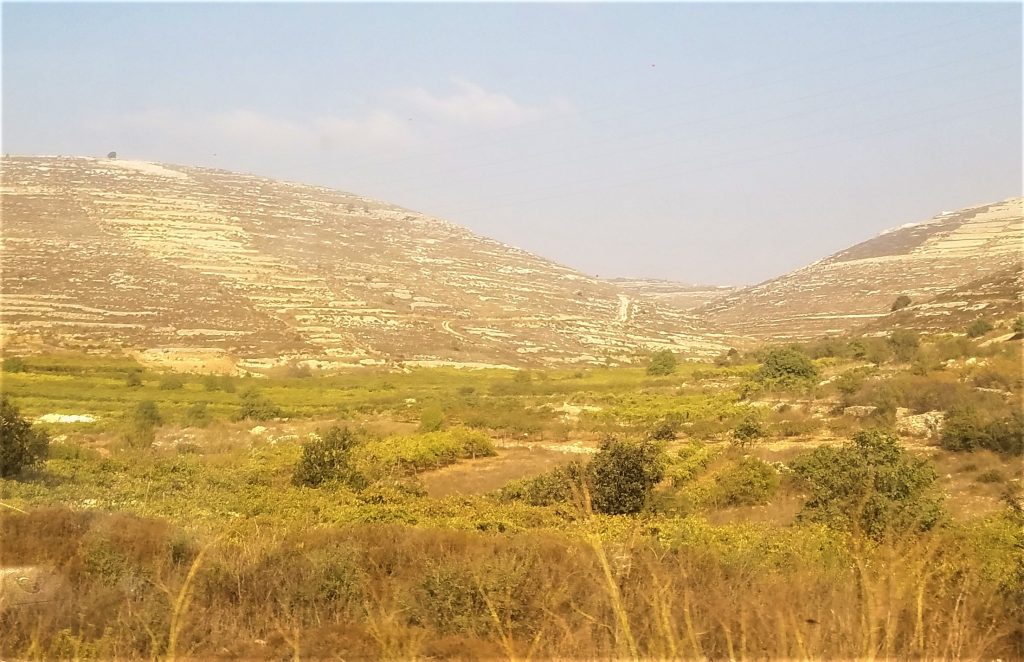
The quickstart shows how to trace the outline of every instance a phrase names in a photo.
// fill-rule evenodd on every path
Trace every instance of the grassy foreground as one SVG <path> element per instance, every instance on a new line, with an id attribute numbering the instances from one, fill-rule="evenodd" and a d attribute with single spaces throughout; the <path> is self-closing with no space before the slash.
<path id="1" fill-rule="evenodd" d="M 39 423 L 53 438 L 46 463 L 0 484 L 0 566 L 33 565 L 54 568 L 56 599 L 33 606 L 0 607 L 0 657 L 15 659 L 823 659 L 1020 659 L 1024 654 L 1024 517 L 1019 502 L 1020 464 L 1012 425 L 1022 389 L 1019 343 L 995 346 L 925 339 L 910 357 L 859 357 L 805 347 L 795 369 L 810 373 L 791 379 L 788 354 L 775 375 L 771 356 L 728 357 L 715 366 L 681 363 L 668 375 L 650 375 L 642 368 L 523 373 L 428 370 L 253 379 L 156 374 L 126 359 L 78 356 L 28 357 L 3 375 L 3 390 L 29 419 L 53 413 L 93 415 L 92 423 Z M 568 455 L 559 469 L 513 482 L 497 492 L 430 498 L 419 477 L 464 463 L 483 468 L 511 444 L 596 447 L 609 433 L 657 452 L 655 481 L 636 513 L 598 513 L 585 474 L 591 454 Z M 941 435 L 900 431 L 902 449 L 882 445 L 867 461 L 830 470 L 854 456 L 830 449 L 864 430 L 894 431 L 908 417 L 938 411 L 957 423 Z M 336 424 L 358 431 L 343 453 L 326 446 L 312 461 L 308 450 Z M 872 471 L 873 488 L 832 504 L 821 491 L 858 488 L 855 471 Z M 143 402 L 150 402 L 157 418 L 138 418 Z M 887 525 L 873 530 L 847 524 L 865 520 Z M 303 461 L 317 471 L 297 481 Z"/>

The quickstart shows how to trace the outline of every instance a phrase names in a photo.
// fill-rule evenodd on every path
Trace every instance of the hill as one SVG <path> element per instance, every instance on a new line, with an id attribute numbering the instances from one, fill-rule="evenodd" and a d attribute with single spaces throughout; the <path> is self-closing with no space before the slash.
<path id="1" fill-rule="evenodd" d="M 847 331 L 888 315 L 894 299 L 903 294 L 920 303 L 1019 266 L 1024 254 L 1024 217 L 1021 197 L 954 212 L 945 212 L 923 222 L 902 226 L 781 277 L 733 293 L 696 311 L 708 324 L 761 339 L 798 340 Z"/>
<path id="2" fill-rule="evenodd" d="M 718 300 L 739 288 L 728 286 L 694 285 L 665 280 L 653 279 L 637 279 L 617 278 L 609 280 L 614 284 L 635 295 L 650 298 L 684 311 L 691 311 Z"/>
<path id="3" fill-rule="evenodd" d="M 638 350 L 669 348 L 692 357 L 711 357 L 725 345 L 678 309 L 473 233 L 439 219 L 352 194 L 223 171 L 107 159 L 48 157 L 6 157 L 3 161 L 3 326 L 5 347 L 20 351 L 56 347 L 96 350 L 124 346 L 141 357 L 193 369 L 216 365 L 258 369 L 301 360 L 317 366 L 372 365 L 398 360 L 410 364 L 584 364 L 628 359 Z"/>
<path id="4" fill-rule="evenodd" d="M 870 326 L 875 330 L 886 330 L 894 328 L 909 328 L 921 331 L 962 331 L 975 320 L 984 319 L 993 322 L 1011 320 L 1024 312 L 1024 303 L 1021 298 L 1024 291 L 1024 265 L 1018 264 L 1007 269 L 988 275 L 942 293 L 930 299 L 890 313 L 880 318 Z"/>

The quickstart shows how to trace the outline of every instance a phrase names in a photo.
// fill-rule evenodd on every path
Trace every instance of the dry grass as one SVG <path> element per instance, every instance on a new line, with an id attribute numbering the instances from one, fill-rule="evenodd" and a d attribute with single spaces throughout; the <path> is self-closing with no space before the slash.
<path id="1" fill-rule="evenodd" d="M 9 609 L 0 620 L 0 655 L 22 659 L 171 659 L 216 657 L 274 659 L 411 659 L 424 657 L 472 659 L 629 658 L 843 658 L 1014 659 L 1024 652 L 1021 576 L 1006 527 L 974 531 L 942 531 L 881 546 L 809 532 L 804 536 L 727 545 L 697 535 L 665 547 L 636 532 L 613 541 L 595 537 L 580 541 L 541 532 L 510 536 L 389 526 L 361 526 L 286 533 L 249 526 L 203 544 L 161 522 L 124 516 L 50 510 L 0 514 L 0 563 L 53 564 L 67 580 L 70 589 L 64 599 L 37 608 Z"/>

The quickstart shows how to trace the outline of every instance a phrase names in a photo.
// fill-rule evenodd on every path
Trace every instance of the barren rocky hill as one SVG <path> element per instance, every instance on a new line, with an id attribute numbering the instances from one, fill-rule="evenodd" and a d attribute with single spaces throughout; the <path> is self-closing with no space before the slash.
<path id="1" fill-rule="evenodd" d="M 669 348 L 693 357 L 713 357 L 728 343 L 676 307 L 480 236 L 438 219 L 351 194 L 222 171 L 103 159 L 50 157 L 4 157 L 2 175 L 3 249 L 2 304 L 4 344 L 10 349 L 126 347 L 147 358 L 190 368 L 232 365 L 253 369 L 293 361 L 308 361 L 323 367 L 401 361 L 411 364 L 584 364 L 629 358 L 638 349 Z"/>
<path id="2" fill-rule="evenodd" d="M 903 226 L 783 276 L 728 295 L 695 312 L 713 325 L 735 333 L 773 340 L 802 339 L 843 332 L 866 325 L 889 314 L 893 301 L 903 293 L 916 302 L 926 302 L 946 292 L 989 278 L 1001 282 L 997 275 L 1019 267 L 1024 256 L 1024 216 L 1021 198 L 1016 198 L 954 212 L 945 212 L 923 222 Z M 935 324 L 943 324 L 937 312 L 945 307 L 947 320 L 951 311 L 973 305 L 969 300 L 954 294 L 950 301 L 937 300 L 929 315 Z"/>

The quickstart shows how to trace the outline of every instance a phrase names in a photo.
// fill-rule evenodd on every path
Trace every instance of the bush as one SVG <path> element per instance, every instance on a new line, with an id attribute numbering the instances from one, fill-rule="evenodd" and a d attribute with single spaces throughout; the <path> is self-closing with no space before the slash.
<path id="1" fill-rule="evenodd" d="M 258 421 L 268 420 L 280 417 L 282 413 L 280 409 L 270 401 L 263 397 L 254 389 L 249 389 L 241 395 L 241 405 L 238 416 L 239 419 L 250 419 Z"/>
<path id="2" fill-rule="evenodd" d="M 970 338 L 978 338 L 990 332 L 994 327 L 987 319 L 977 319 L 966 328 L 966 335 Z"/>
<path id="3" fill-rule="evenodd" d="M 920 345 L 919 337 L 915 332 L 905 329 L 898 329 L 891 332 L 887 339 L 888 344 L 897 360 L 903 362 L 910 362 L 916 355 Z"/>
<path id="4" fill-rule="evenodd" d="M 155 402 L 146 400 L 137 403 L 136 407 L 126 414 L 121 440 L 131 447 L 142 448 L 150 446 L 155 438 L 155 429 L 164 422 Z"/>
<path id="5" fill-rule="evenodd" d="M 499 499 L 509 501 L 522 501 L 535 506 L 544 506 L 572 501 L 577 498 L 587 478 L 586 468 L 582 463 L 575 461 L 569 464 L 557 467 L 541 475 L 531 478 L 511 481 L 498 491 Z"/>
<path id="6" fill-rule="evenodd" d="M 674 440 L 682 426 L 683 420 L 682 416 L 674 412 L 668 414 L 656 422 L 652 427 L 648 433 L 648 437 L 653 440 L 664 441 Z"/>
<path id="7" fill-rule="evenodd" d="M 1006 478 L 1000 470 L 996 469 L 991 469 L 981 473 L 975 478 L 975 482 L 988 484 L 997 483 L 1002 483 L 1006 481 Z"/>
<path id="8" fill-rule="evenodd" d="M 802 519 L 863 533 L 873 538 L 879 538 L 889 533 L 932 528 L 941 518 L 943 513 L 940 499 L 935 490 L 936 472 L 927 460 L 916 458 L 901 448 L 895 436 L 877 431 L 867 431 L 856 434 L 851 442 L 841 447 L 820 447 L 796 460 L 792 466 L 797 476 L 804 482 L 810 494 L 800 515 Z"/>
<path id="9" fill-rule="evenodd" d="M 1024 315 L 1020 315 L 1013 321 L 1012 329 L 1016 337 L 1024 336 Z"/>
<path id="10" fill-rule="evenodd" d="M 655 376 L 666 376 L 674 373 L 677 366 L 677 362 L 674 354 L 670 350 L 664 349 L 653 354 L 646 371 L 648 375 Z"/>
<path id="11" fill-rule="evenodd" d="M 900 295 L 895 299 L 890 308 L 890 311 L 894 312 L 909 306 L 912 302 L 909 296 L 905 295 Z"/>
<path id="12" fill-rule="evenodd" d="M 940 444 L 944 449 L 952 451 L 971 451 L 985 449 L 1006 455 L 1017 456 L 1024 455 L 1024 414 L 1015 412 L 1008 416 L 998 417 L 986 416 L 975 407 L 963 406 L 950 412 L 946 418 L 940 438 Z"/>
<path id="13" fill-rule="evenodd" d="M 592 506 L 598 512 L 608 514 L 634 514 L 640 512 L 647 502 L 654 488 L 665 474 L 660 450 L 651 442 L 630 442 L 607 439 L 588 466 L 590 481 Z"/>
<path id="14" fill-rule="evenodd" d="M 33 429 L 31 423 L 22 417 L 19 410 L 4 396 L 0 401 L 0 477 L 5 478 L 17 477 L 26 471 L 41 464 L 48 457 L 49 439 L 44 431 Z"/>
<path id="15" fill-rule="evenodd" d="M 713 503 L 719 506 L 762 505 L 768 503 L 779 487 L 781 480 L 777 470 L 765 462 L 753 457 L 745 457 L 738 463 L 716 476 L 710 499 Z"/>
<path id="16" fill-rule="evenodd" d="M 445 418 L 443 412 L 438 408 L 434 407 L 425 409 L 421 413 L 419 429 L 420 432 L 433 432 L 443 429 L 445 422 Z"/>
<path id="17" fill-rule="evenodd" d="M 210 415 L 208 411 L 206 402 L 196 402 L 186 410 L 183 422 L 186 427 L 195 427 L 200 428 L 205 427 L 210 423 L 211 419 Z"/>
<path id="18" fill-rule="evenodd" d="M 133 388 L 142 386 L 141 372 L 137 369 L 133 369 L 128 371 L 125 377 L 125 382 L 126 386 Z"/>
<path id="19" fill-rule="evenodd" d="M 816 379 L 818 375 L 818 370 L 809 357 L 795 348 L 773 348 L 766 351 L 762 358 L 762 364 L 755 374 L 755 379 L 761 382 L 776 382 L 786 385 Z"/>
<path id="20" fill-rule="evenodd" d="M 360 442 L 357 436 L 347 428 L 333 426 L 323 434 L 304 445 L 301 457 L 293 472 L 292 482 L 296 485 L 311 487 L 317 487 L 326 482 L 338 481 L 358 489 L 364 487 L 367 481 L 351 464 L 351 452 Z"/>
<path id="21" fill-rule="evenodd" d="M 223 375 L 207 374 L 202 381 L 205 391 L 215 391 L 220 390 L 229 393 L 235 392 L 235 387 L 234 382 L 229 375 Z"/>
<path id="22" fill-rule="evenodd" d="M 10 373 L 20 373 L 25 371 L 25 365 L 24 360 L 20 357 L 15 356 L 4 358 L 2 364 L 2 371 Z"/>
<path id="23" fill-rule="evenodd" d="M 165 373 L 161 375 L 159 382 L 159 390 L 178 390 L 184 387 L 184 381 L 182 377 L 173 373 Z"/>

